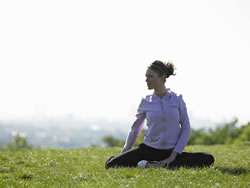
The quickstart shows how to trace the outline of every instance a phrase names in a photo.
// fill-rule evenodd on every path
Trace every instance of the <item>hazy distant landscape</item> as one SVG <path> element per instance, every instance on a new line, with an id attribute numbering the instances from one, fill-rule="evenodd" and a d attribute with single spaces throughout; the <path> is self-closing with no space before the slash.
<path id="1" fill-rule="evenodd" d="M 103 145 L 101 138 L 108 135 L 111 135 L 120 139 L 125 139 L 128 131 L 128 125 L 102 120 L 81 121 L 71 118 L 55 119 L 51 118 L 51 119 L 42 120 L 34 122 L 0 122 L 0 143 L 5 144 L 12 140 L 14 136 L 18 133 L 21 137 L 26 137 L 28 142 L 36 147 L 44 147 L 67 148 L 76 148 L 94 146 L 99 146 Z"/>
<path id="2" fill-rule="evenodd" d="M 10 121 L 8 122 L 4 121 L 0 121 L 0 144 L 6 144 L 11 141 L 17 133 L 21 136 L 26 138 L 29 144 L 31 144 L 36 147 L 63 148 L 77 148 L 95 146 L 105 146 L 101 139 L 105 136 L 112 136 L 116 138 L 121 140 L 125 140 L 133 120 L 126 122 L 122 122 L 110 121 L 103 119 L 79 120 L 73 116 L 67 116 L 63 118 L 46 118 L 37 120 L 29 121 Z M 191 123 L 193 128 L 195 129 L 203 127 L 203 128 L 214 127 L 216 124 L 210 121 L 195 119 L 191 119 Z"/>

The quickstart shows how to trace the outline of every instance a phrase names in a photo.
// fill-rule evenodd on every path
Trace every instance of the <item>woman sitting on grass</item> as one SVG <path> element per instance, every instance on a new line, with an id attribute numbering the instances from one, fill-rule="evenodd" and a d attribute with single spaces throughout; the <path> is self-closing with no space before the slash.
<path id="1" fill-rule="evenodd" d="M 182 152 L 188 141 L 191 131 L 189 120 L 185 103 L 181 95 L 177 96 L 176 93 L 165 87 L 166 78 L 174 74 L 174 65 L 171 63 L 164 63 L 160 61 L 154 61 L 148 68 L 146 75 L 146 81 L 149 90 L 153 89 L 154 93 L 145 97 L 141 102 L 138 108 L 138 111 L 136 115 L 136 119 L 132 126 L 128 136 L 122 153 L 116 157 L 110 157 L 105 164 L 106 168 L 115 167 L 163 167 L 172 168 L 184 166 L 187 167 L 202 167 L 209 166 L 214 163 L 214 158 L 211 154 L 205 153 L 194 153 Z M 131 149 L 136 140 L 140 135 L 145 118 L 147 121 L 147 129 L 144 134 L 144 142 L 135 148 Z"/>

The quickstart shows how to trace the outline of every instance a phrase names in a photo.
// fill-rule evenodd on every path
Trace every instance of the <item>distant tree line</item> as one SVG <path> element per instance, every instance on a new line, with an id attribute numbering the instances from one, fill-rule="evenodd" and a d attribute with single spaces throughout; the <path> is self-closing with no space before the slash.
<path id="1" fill-rule="evenodd" d="M 218 126 L 214 129 L 211 128 L 207 130 L 205 129 L 200 129 L 196 130 L 192 129 L 192 132 L 188 142 L 188 145 L 205 145 L 226 144 L 236 144 L 245 143 L 250 144 L 250 122 L 248 122 L 248 124 L 238 127 L 236 125 L 238 121 L 237 119 L 234 120 L 221 126 Z M 122 140 L 116 138 L 112 136 L 106 136 L 102 138 L 102 140 L 106 146 L 111 147 L 117 146 L 119 147 L 123 147 L 125 142 L 126 141 Z M 142 132 L 140 136 L 137 140 L 135 144 L 136 145 L 137 145 L 143 142 L 144 136 L 144 131 L 146 130 L 142 130 Z"/>
<path id="2" fill-rule="evenodd" d="M 238 121 L 237 119 L 223 125 L 217 127 L 213 129 L 200 129 L 196 130 L 192 129 L 192 132 L 187 145 L 205 145 L 226 144 L 239 144 L 244 143 L 250 145 L 250 121 L 248 124 L 238 127 L 236 125 Z M 12 138 L 13 140 L 6 144 L 0 144 L 0 151 L 17 151 L 23 149 L 32 149 L 35 147 L 28 143 L 26 137 L 23 137 L 18 134 Z M 119 139 L 112 136 L 106 136 L 102 138 L 102 142 L 108 147 L 113 147 L 117 146 L 119 147 L 123 147 L 125 143 L 125 140 Z M 144 128 L 141 134 L 137 140 L 135 146 L 143 142 L 144 136 Z"/>
<path id="3" fill-rule="evenodd" d="M 0 147 L 0 151 L 17 151 L 23 149 L 33 149 L 33 146 L 30 144 L 28 144 L 27 139 L 26 137 L 23 137 L 18 134 L 14 136 L 12 141 L 11 141 L 7 144 L 1 144 Z"/>
<path id="4" fill-rule="evenodd" d="M 250 121 L 248 124 L 238 127 L 236 127 L 237 119 L 233 120 L 233 121 L 226 124 L 222 126 L 218 126 L 214 129 L 208 129 L 210 130 L 206 131 L 203 129 L 196 130 L 192 130 L 192 133 L 188 142 L 189 145 L 205 145 L 226 144 L 239 144 L 245 142 L 249 142 L 250 140 Z"/>
<path id="5" fill-rule="evenodd" d="M 116 138 L 112 136 L 106 136 L 102 138 L 102 142 L 104 142 L 106 146 L 111 147 L 119 146 L 120 147 L 124 146 L 125 142 L 126 141 L 122 140 Z"/>

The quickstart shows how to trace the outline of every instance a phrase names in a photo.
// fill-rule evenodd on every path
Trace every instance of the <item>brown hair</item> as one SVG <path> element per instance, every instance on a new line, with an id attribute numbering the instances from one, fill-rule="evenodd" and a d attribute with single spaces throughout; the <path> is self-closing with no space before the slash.
<path id="1" fill-rule="evenodd" d="M 175 67 L 173 63 L 170 62 L 164 63 L 161 61 L 157 60 L 155 61 L 149 65 L 151 66 L 147 67 L 153 70 L 159 74 L 159 76 L 165 75 L 166 77 L 167 78 L 172 75 L 177 75 L 174 72 Z"/>

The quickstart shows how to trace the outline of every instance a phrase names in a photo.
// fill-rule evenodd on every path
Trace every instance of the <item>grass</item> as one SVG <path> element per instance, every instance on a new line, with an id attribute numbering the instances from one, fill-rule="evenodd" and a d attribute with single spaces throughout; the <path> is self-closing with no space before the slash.
<path id="1" fill-rule="evenodd" d="M 197 169 L 195 168 L 191 169 L 181 168 L 177 170 L 159 169 L 120 168 L 111 169 L 105 170 L 104 165 L 106 159 L 113 155 L 118 155 L 122 148 L 100 148 L 78 149 L 63 150 L 57 149 L 45 149 L 23 150 L 15 152 L 0 152 L 0 187 L 92 187 L 152 187 L 242 187 L 250 187 L 250 149 L 249 145 L 217 145 L 215 146 L 187 146 L 185 151 L 192 152 L 208 152 L 214 155 L 216 160 L 214 165 L 210 168 Z"/>

